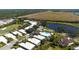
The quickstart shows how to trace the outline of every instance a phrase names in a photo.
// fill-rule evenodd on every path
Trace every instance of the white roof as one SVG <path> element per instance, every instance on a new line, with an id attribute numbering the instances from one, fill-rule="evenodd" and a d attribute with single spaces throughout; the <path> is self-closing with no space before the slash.
<path id="1" fill-rule="evenodd" d="M 13 32 L 12 33 L 16 35 L 17 35 L 17 34 L 21 36 L 23 35 L 19 32 L 17 31 Z"/>
<path id="2" fill-rule="evenodd" d="M 25 50 L 22 48 L 18 48 L 15 50 Z"/>
<path id="3" fill-rule="evenodd" d="M 40 45 L 41 41 L 35 38 L 28 38 L 28 42 L 29 41 L 37 45 Z"/>
<path id="4" fill-rule="evenodd" d="M 45 37 L 50 37 L 51 35 L 51 33 L 47 32 L 40 32 L 40 35 L 47 36 Z"/>
<path id="5" fill-rule="evenodd" d="M 27 30 L 33 27 L 33 25 L 31 25 L 27 27 L 24 29 Z"/>
<path id="6" fill-rule="evenodd" d="M 14 47 L 13 49 L 9 49 L 11 50 L 15 50 Z"/>
<path id="7" fill-rule="evenodd" d="M 37 25 L 37 22 L 35 21 L 28 21 L 33 25 Z"/>
<path id="8" fill-rule="evenodd" d="M 19 45 L 29 50 L 31 50 L 36 46 L 34 44 L 27 42 L 25 43 L 20 43 Z"/>
<path id="9" fill-rule="evenodd" d="M 79 50 L 79 46 L 74 48 L 75 50 Z"/>
<path id="10" fill-rule="evenodd" d="M 20 29 L 19 31 L 25 34 L 26 34 L 26 31 L 24 29 Z"/>
<path id="11" fill-rule="evenodd" d="M 11 38 L 15 40 L 17 40 L 16 37 L 17 36 L 12 35 L 14 34 L 9 33 L 4 36 Z"/>
<path id="12" fill-rule="evenodd" d="M 30 27 L 29 26 L 24 29 L 27 30 L 30 28 Z"/>
<path id="13" fill-rule="evenodd" d="M 31 20 L 24 20 L 24 22 L 29 22 Z"/>
<path id="14" fill-rule="evenodd" d="M 34 37 L 38 39 L 43 40 L 45 39 L 45 37 L 40 35 L 34 35 Z"/>
<path id="15" fill-rule="evenodd" d="M 5 42 L 3 43 L 7 44 L 7 39 L 5 37 L 1 36 L 0 37 L 0 42 Z"/>
<path id="16" fill-rule="evenodd" d="M 67 45 L 70 46 L 75 43 L 72 42 Z"/>
<path id="17" fill-rule="evenodd" d="M 24 29 L 27 30 L 31 28 L 35 25 L 37 25 L 37 22 L 35 21 L 30 21 L 28 22 L 32 24 Z"/>
<path id="18" fill-rule="evenodd" d="M 15 49 L 16 48 L 10 49 L 12 50 L 23 50 L 25 49 L 19 48 Z"/>

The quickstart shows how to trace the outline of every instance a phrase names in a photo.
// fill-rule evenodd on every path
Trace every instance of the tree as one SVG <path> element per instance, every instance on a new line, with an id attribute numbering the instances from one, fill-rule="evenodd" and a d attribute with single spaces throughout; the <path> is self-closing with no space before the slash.
<path id="1" fill-rule="evenodd" d="M 24 44 L 27 40 L 25 35 L 22 36 L 18 35 L 16 36 L 17 38 L 20 42 L 24 42 Z"/>
<path id="2" fill-rule="evenodd" d="M 7 39 L 7 43 L 11 43 L 9 42 L 13 41 L 13 39 L 9 37 L 3 36 Z"/>
<path id="3" fill-rule="evenodd" d="M 48 49 L 50 45 L 49 42 L 45 42 L 45 43 L 37 48 L 39 50 L 44 50 Z"/>
<path id="4" fill-rule="evenodd" d="M 21 20 L 16 18 L 16 24 L 21 24 L 23 22 Z"/>
<path id="5" fill-rule="evenodd" d="M 47 21 L 46 20 L 44 21 L 39 22 L 41 23 L 41 25 L 45 27 L 47 25 Z"/>
<path id="6" fill-rule="evenodd" d="M 0 43 L 0 47 L 4 47 L 2 46 L 7 45 L 5 43 L 1 42 Z"/>
<path id="7" fill-rule="evenodd" d="M 14 40 L 11 38 L 7 38 L 8 41 L 6 42 L 9 43 Z"/>
<path id="8" fill-rule="evenodd" d="M 65 36 L 62 36 L 62 35 L 58 33 L 54 33 L 52 36 L 52 38 L 50 40 L 51 43 L 52 41 L 51 45 L 59 46 L 59 41 Z"/>

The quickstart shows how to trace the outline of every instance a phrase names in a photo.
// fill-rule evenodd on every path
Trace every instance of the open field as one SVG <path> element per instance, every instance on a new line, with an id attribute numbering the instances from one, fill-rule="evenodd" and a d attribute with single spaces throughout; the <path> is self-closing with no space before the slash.
<path id="1" fill-rule="evenodd" d="M 44 12 L 41 12 L 27 15 L 17 17 L 17 18 L 21 18 L 24 19 L 22 18 L 26 19 L 24 18 L 32 20 L 36 20 L 41 21 L 39 20 L 43 21 L 42 20 L 55 21 L 60 22 L 58 21 L 65 22 L 79 22 L 79 16 L 74 14 L 75 13 L 69 12 L 57 12 L 48 11 Z"/>

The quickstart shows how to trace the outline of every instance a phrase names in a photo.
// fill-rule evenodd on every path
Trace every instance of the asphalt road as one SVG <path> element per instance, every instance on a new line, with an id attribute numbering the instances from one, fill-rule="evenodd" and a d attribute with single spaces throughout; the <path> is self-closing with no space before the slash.
<path id="1" fill-rule="evenodd" d="M 17 41 L 13 41 L 8 44 L 1 48 L 0 49 L 1 50 L 10 50 L 11 48 Z"/>

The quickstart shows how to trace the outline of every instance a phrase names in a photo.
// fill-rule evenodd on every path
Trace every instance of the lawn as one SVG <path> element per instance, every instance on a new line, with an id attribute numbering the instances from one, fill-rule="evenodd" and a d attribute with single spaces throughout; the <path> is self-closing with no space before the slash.
<path id="1" fill-rule="evenodd" d="M 57 46 L 54 48 L 50 46 L 47 50 L 68 50 L 66 48 L 62 48 Z"/>
<path id="2" fill-rule="evenodd" d="M 5 27 L 7 28 L 5 30 L 1 30 L 2 28 L 0 30 L 0 35 L 3 35 L 10 32 L 17 30 L 20 25 L 21 27 L 21 24 L 13 24 Z"/>
<path id="3" fill-rule="evenodd" d="M 5 26 L 1 28 L 0 29 L 0 35 L 3 35 L 7 33 L 15 31 L 21 28 L 24 28 L 30 25 L 30 23 L 29 22 L 25 22 L 23 23 L 19 23 L 21 24 L 17 23 L 13 24 L 6 26 Z M 3 28 L 4 30 L 2 30 Z M 7 29 L 5 29 L 5 28 L 6 28 Z"/>
<path id="4" fill-rule="evenodd" d="M 0 48 L 6 45 L 5 43 L 1 42 L 0 43 Z"/>
<path id="5" fill-rule="evenodd" d="M 11 48 L 14 49 L 12 48 L 16 49 L 21 47 L 19 45 L 15 45 Z"/>

